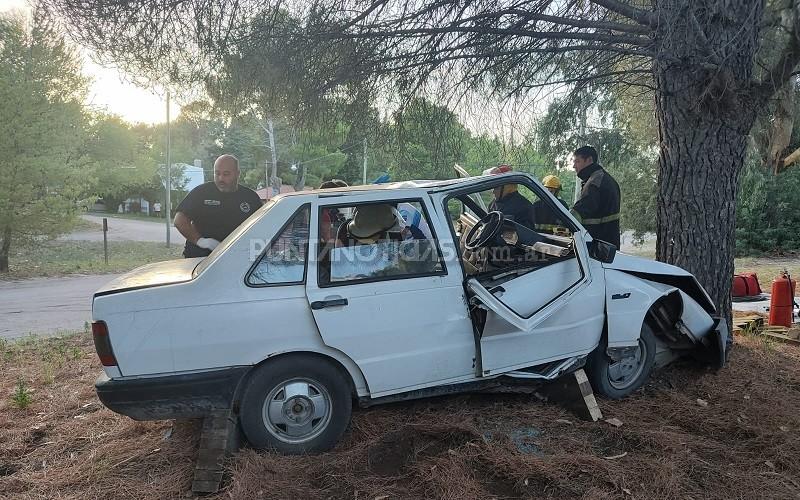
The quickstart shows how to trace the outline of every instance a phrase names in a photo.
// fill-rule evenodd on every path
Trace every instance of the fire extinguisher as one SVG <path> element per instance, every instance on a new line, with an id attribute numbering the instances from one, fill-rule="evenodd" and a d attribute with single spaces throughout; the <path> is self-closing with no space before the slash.
<path id="1" fill-rule="evenodd" d="M 777 277 L 772 283 L 772 292 L 770 302 L 769 324 L 782 326 L 791 327 L 793 318 L 793 310 L 796 281 L 790 278 L 788 271 L 784 270 L 781 276 Z"/>

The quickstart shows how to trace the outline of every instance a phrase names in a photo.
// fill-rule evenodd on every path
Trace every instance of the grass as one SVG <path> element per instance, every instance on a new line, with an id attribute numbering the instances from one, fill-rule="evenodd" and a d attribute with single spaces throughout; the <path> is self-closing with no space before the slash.
<path id="1" fill-rule="evenodd" d="M 761 287 L 766 292 L 770 292 L 770 283 L 776 277 L 785 269 L 789 271 L 792 277 L 796 279 L 800 279 L 800 257 L 756 256 L 758 257 L 741 257 L 735 258 L 735 273 L 754 272 L 758 275 Z M 655 259 L 655 250 L 649 245 L 631 248 L 627 253 L 644 258 Z"/>
<path id="2" fill-rule="evenodd" d="M 77 232 L 93 232 L 102 231 L 102 224 L 93 222 L 88 220 L 78 217 L 78 219 L 72 230 L 72 231 Z"/>
<path id="3" fill-rule="evenodd" d="M 800 257 L 743 257 L 735 259 L 735 273 L 750 272 L 755 272 L 758 276 L 761 287 L 765 292 L 769 292 L 772 280 L 780 274 L 786 268 L 794 279 L 800 278 Z"/>
<path id="4" fill-rule="evenodd" d="M 153 217 L 142 214 L 134 213 L 125 213 L 121 214 L 117 213 L 95 212 L 89 212 L 89 215 L 100 217 L 115 218 L 136 220 L 164 224 L 164 217 Z"/>
<path id="5" fill-rule="evenodd" d="M 84 241 L 47 241 L 32 247 L 12 247 L 10 259 L 10 272 L 5 275 L 0 275 L 0 279 L 20 279 L 36 277 L 50 277 L 74 274 L 95 274 L 124 272 L 148 263 L 181 258 L 181 247 L 174 245 L 167 249 L 163 243 L 147 242 L 108 242 L 109 261 L 107 266 L 104 261 L 103 243 Z"/>

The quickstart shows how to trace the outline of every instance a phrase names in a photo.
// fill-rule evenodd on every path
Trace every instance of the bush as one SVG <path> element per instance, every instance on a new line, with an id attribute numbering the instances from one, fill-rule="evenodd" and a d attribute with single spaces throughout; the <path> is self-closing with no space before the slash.
<path id="1" fill-rule="evenodd" d="M 800 250 L 800 195 L 800 167 L 794 166 L 779 174 L 774 175 L 766 171 L 757 162 L 749 162 L 745 167 L 740 184 L 737 205 L 736 254 L 741 255 L 764 253 L 782 253 Z"/>

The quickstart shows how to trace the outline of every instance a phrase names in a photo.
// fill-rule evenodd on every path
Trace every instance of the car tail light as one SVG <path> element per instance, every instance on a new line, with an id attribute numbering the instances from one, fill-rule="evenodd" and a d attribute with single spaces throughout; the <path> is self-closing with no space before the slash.
<path id="1" fill-rule="evenodd" d="M 110 342 L 109 334 L 107 326 L 104 321 L 96 321 L 92 323 L 92 331 L 95 348 L 101 362 L 103 366 L 117 366 L 117 361 L 114 355 Z"/>

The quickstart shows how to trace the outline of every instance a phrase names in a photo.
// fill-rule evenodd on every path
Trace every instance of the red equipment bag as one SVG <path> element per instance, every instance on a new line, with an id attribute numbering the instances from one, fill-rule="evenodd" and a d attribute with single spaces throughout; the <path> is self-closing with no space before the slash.
<path id="1" fill-rule="evenodd" d="M 743 273 L 741 274 L 734 275 L 733 279 L 732 296 L 735 297 L 743 297 L 756 296 L 762 293 L 756 273 Z"/>

